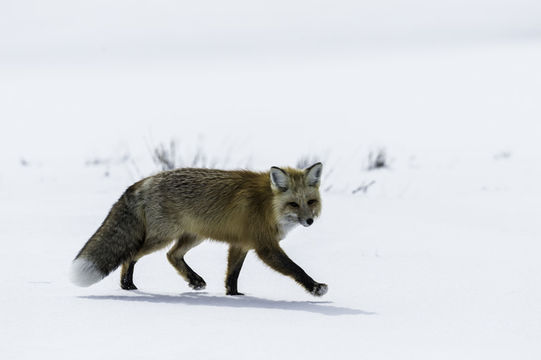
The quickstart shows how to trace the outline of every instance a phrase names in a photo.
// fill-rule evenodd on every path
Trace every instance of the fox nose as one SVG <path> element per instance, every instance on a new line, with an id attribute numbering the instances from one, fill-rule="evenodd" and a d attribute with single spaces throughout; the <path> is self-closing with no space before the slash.
<path id="1" fill-rule="evenodd" d="M 313 223 L 313 219 L 312 218 L 308 218 L 306 221 L 307 224 L 310 225 Z"/>

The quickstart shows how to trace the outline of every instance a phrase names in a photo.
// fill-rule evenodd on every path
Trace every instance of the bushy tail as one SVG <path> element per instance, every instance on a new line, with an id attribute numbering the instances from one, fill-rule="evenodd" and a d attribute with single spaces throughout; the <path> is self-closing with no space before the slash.
<path id="1" fill-rule="evenodd" d="M 132 192 L 130 187 L 114 205 L 106 218 L 100 227 L 84 246 L 71 264 L 70 278 L 73 283 L 79 286 L 87 287 L 101 280 L 125 261 L 132 259 L 141 247 L 144 239 L 144 224 L 137 212 L 132 200 Z"/>

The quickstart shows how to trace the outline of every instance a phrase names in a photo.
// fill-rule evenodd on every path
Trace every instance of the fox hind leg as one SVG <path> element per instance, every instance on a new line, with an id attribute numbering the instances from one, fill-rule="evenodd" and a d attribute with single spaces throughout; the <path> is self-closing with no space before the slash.
<path id="1" fill-rule="evenodd" d="M 184 259 L 184 255 L 192 248 L 200 244 L 204 239 L 192 234 L 183 234 L 177 241 L 167 254 L 167 257 L 169 261 L 181 276 L 187 281 L 189 286 L 195 290 L 201 290 L 206 287 L 206 283 L 203 278 L 190 268 Z"/>
<path id="2" fill-rule="evenodd" d="M 131 260 L 130 261 L 124 262 L 122 266 L 120 284 L 121 282 L 121 288 L 125 290 L 137 290 L 137 287 L 134 285 L 133 280 L 133 275 L 134 267 L 137 261 Z"/>
<path id="3" fill-rule="evenodd" d="M 122 266 L 120 284 L 122 289 L 127 290 L 137 290 L 137 288 L 133 282 L 133 277 L 134 267 L 137 261 L 144 256 L 160 249 L 168 245 L 171 242 L 169 241 L 154 237 L 146 238 L 143 244 L 137 253 L 130 259 L 124 262 Z"/>
<path id="4" fill-rule="evenodd" d="M 226 295 L 245 295 L 238 292 L 237 285 L 239 275 L 244 261 L 247 253 L 247 251 L 241 248 L 234 246 L 230 246 L 229 250 L 228 259 L 228 264 L 226 278 L 225 282 L 226 290 Z"/>

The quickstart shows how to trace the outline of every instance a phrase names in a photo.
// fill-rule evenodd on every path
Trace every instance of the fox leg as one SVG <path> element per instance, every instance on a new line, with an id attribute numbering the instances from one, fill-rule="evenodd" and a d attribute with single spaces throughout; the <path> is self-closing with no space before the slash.
<path id="1" fill-rule="evenodd" d="M 291 260 L 277 244 L 276 246 L 265 247 L 257 248 L 255 249 L 258 256 L 268 265 L 275 270 L 283 274 L 284 275 L 292 277 L 295 281 L 303 286 L 310 293 L 315 296 L 323 296 L 327 291 L 327 285 L 322 283 L 315 282 L 311 277 L 306 274 L 304 270 Z"/>
<path id="2" fill-rule="evenodd" d="M 171 242 L 166 240 L 165 241 L 158 238 L 147 238 L 135 256 L 130 259 L 126 261 L 122 264 L 120 283 L 122 289 L 127 290 L 137 290 L 137 288 L 133 282 L 133 277 L 134 267 L 137 261 L 144 256 L 160 249 L 168 245 Z"/>
<path id="3" fill-rule="evenodd" d="M 202 242 L 203 238 L 190 234 L 183 234 L 167 254 L 167 257 L 169 261 L 177 271 L 189 284 L 194 290 L 201 290 L 206 287 L 206 283 L 203 278 L 190 268 L 184 260 L 184 256 L 189 250 Z"/>
<path id="4" fill-rule="evenodd" d="M 133 275 L 134 267 L 136 262 L 135 260 L 132 260 L 125 262 L 122 265 L 121 276 L 120 285 L 121 283 L 121 288 L 125 290 L 137 290 L 137 287 L 134 285 L 133 280 Z"/>
<path id="5" fill-rule="evenodd" d="M 247 251 L 241 248 L 234 246 L 230 246 L 229 250 L 228 259 L 228 264 L 226 278 L 225 282 L 226 290 L 226 295 L 245 295 L 238 292 L 237 285 L 238 277 L 240 272 L 247 253 Z"/>

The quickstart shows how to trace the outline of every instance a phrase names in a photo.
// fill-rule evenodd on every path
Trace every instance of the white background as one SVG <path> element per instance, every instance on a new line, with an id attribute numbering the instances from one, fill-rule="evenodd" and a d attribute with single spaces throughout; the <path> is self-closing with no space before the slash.
<path id="1" fill-rule="evenodd" d="M 538 359 L 541 355 L 541 266 L 539 261 L 541 156 L 541 3 L 534 1 L 205 1 L 7 1 L 0 2 L 0 265 L 2 283 L 0 315 L 0 356 L 5 359 L 126 357 L 130 358 L 191 359 L 361 358 L 378 359 Z M 198 152 L 217 167 L 265 170 L 274 165 L 295 165 L 303 156 L 324 161 L 323 214 L 310 229 L 295 229 L 282 244 L 288 254 L 315 279 L 329 284 L 329 294 L 313 299 L 289 279 L 273 272 L 249 253 L 238 283 L 245 298 L 225 297 L 223 286 L 227 247 L 210 241 L 188 253 L 187 262 L 208 281 L 203 293 L 191 292 L 167 262 L 164 251 L 143 258 L 134 270 L 138 292 L 119 290 L 118 271 L 86 290 L 68 283 L 67 271 L 74 256 L 100 224 L 113 203 L 130 183 L 159 170 L 151 159 L 152 149 L 173 139 L 177 144 L 179 165 L 189 165 Z M 368 172 L 369 153 L 386 150 L 389 168 Z M 352 191 L 374 181 L 366 193 Z"/>

